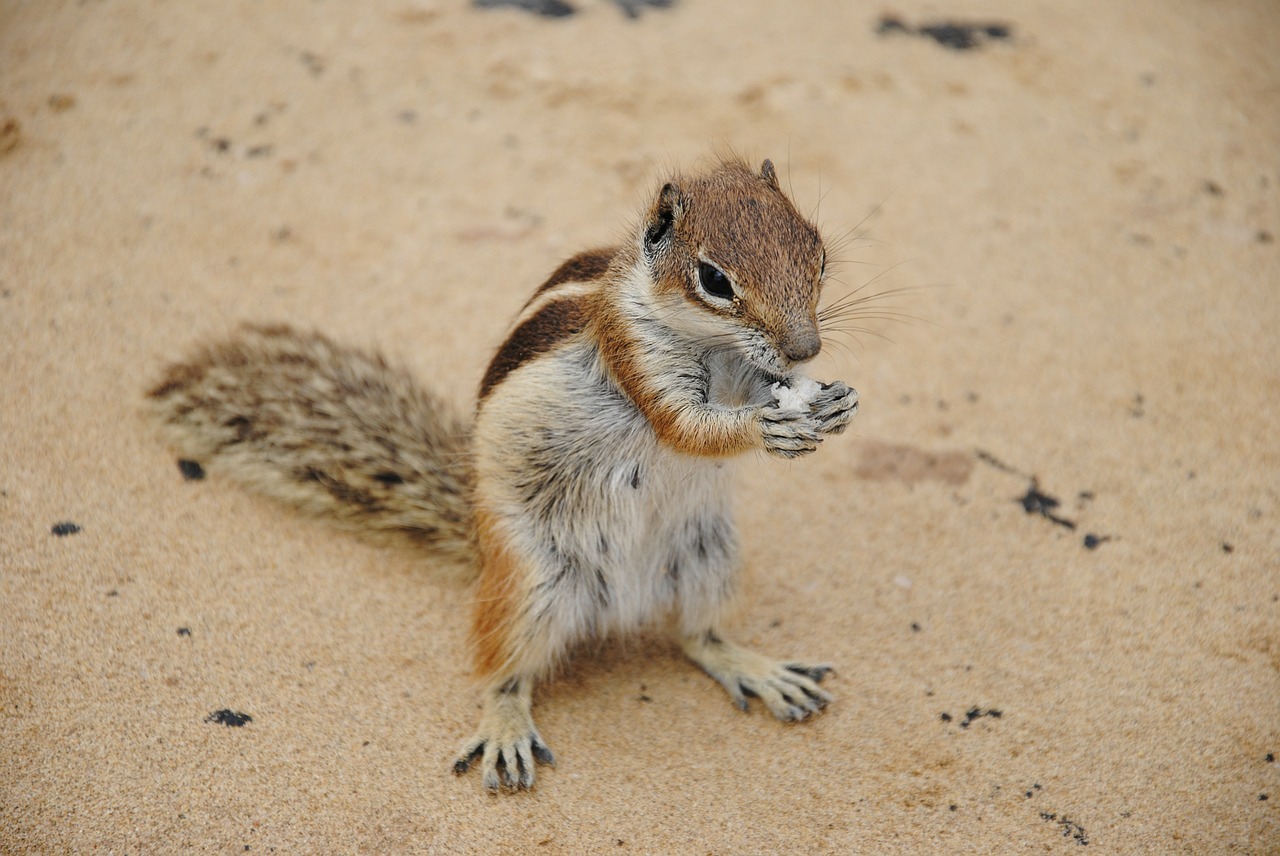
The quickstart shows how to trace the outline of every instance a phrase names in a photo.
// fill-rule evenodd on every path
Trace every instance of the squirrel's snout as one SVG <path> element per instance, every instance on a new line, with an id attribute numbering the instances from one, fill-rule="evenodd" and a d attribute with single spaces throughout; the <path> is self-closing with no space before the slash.
<path id="1" fill-rule="evenodd" d="M 821 341 L 816 327 L 791 332 L 779 343 L 779 349 L 785 358 L 794 363 L 802 363 L 816 356 L 821 348 Z"/>

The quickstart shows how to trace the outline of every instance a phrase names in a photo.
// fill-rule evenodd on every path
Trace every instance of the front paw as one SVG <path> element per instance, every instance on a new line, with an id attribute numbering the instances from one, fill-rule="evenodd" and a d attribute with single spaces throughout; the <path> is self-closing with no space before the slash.
<path id="1" fill-rule="evenodd" d="M 790 459 L 809 454 L 816 450 L 822 439 L 817 426 L 809 413 L 775 406 L 767 406 L 761 409 L 759 421 L 764 447 L 766 451 L 775 456 Z"/>
<path id="2" fill-rule="evenodd" d="M 833 381 L 832 383 L 823 385 L 810 404 L 810 417 L 815 423 L 818 431 L 822 434 L 838 434 L 843 432 L 857 411 L 859 399 L 857 391 L 841 381 Z"/>

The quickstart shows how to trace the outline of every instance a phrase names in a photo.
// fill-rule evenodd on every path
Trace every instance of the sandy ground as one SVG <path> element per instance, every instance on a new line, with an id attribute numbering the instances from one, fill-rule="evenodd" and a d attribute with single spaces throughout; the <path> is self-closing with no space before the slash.
<path id="1" fill-rule="evenodd" d="M 894 3 L 904 28 L 877 33 L 885 7 L 856 3 L 683 1 L 630 18 L 605 0 L 575 0 L 580 13 L 560 19 L 457 2 L 6 2 L 0 3 L 0 850 L 9 853 L 313 852 L 976 853 L 1262 853 L 1280 851 L 1280 447 L 1280 8 L 1272 0 Z M 468 591 L 429 557 L 367 545 L 212 479 L 186 482 L 142 414 L 141 393 L 167 359 L 243 320 L 287 320 L 390 352 L 442 393 L 467 404 L 505 325 L 528 294 L 565 255 L 616 238 L 668 168 L 704 161 L 718 145 L 775 161 L 802 208 L 815 211 L 843 262 L 831 291 L 910 289 L 883 305 L 910 318 L 864 318 L 870 333 L 833 336 L 816 372 L 858 387 L 863 405 L 853 430 L 802 462 L 746 461 L 740 515 L 754 584 L 737 626 L 761 650 L 835 663 L 837 702 L 819 720 L 793 727 L 737 710 L 663 638 L 641 637 L 587 651 L 536 699 L 539 725 L 559 757 L 532 794 L 494 798 L 447 766 L 477 716 L 464 639 Z M 946 47 L 914 28 L 943 20 L 1007 24 L 967 51 Z M 220 709 L 252 716 L 241 728 L 208 720 Z"/>

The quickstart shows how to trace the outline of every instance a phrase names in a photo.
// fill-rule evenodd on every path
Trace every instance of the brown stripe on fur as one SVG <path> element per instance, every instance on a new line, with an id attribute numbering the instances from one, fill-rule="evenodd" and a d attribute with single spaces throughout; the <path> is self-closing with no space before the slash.
<path id="1" fill-rule="evenodd" d="M 511 635 L 515 618 L 519 611 L 517 585 L 521 574 L 509 549 L 498 532 L 491 515 L 477 508 L 475 514 L 480 567 L 480 575 L 473 608 L 471 638 L 477 672 L 480 677 L 489 677 L 510 664 L 513 654 Z"/>
<path id="2" fill-rule="evenodd" d="M 692 426 L 680 423 L 678 414 L 673 408 L 663 407 L 653 412 L 650 417 L 651 424 L 660 441 L 674 450 L 687 454 L 704 457 L 725 457 L 738 455 L 751 449 L 755 444 L 743 433 L 735 434 L 723 429 L 709 426 Z"/>
<path id="3" fill-rule="evenodd" d="M 500 347 L 490 363 L 480 386 L 479 399 L 482 403 L 492 389 L 519 367 L 554 348 L 558 344 L 582 331 L 587 321 L 585 301 L 580 297 L 552 301 L 517 327 Z"/>
<path id="4" fill-rule="evenodd" d="M 596 300 L 595 314 L 602 358 L 617 383 L 642 413 L 651 419 L 653 411 L 658 408 L 657 396 L 650 390 L 638 361 L 634 357 L 639 348 L 631 336 L 627 323 L 603 300 Z"/>
<path id="5" fill-rule="evenodd" d="M 642 347 L 631 337 L 626 321 L 617 317 L 602 300 L 597 302 L 595 314 L 602 357 L 615 381 L 645 416 L 661 442 L 672 449 L 687 454 L 712 457 L 732 456 L 747 451 L 756 445 L 752 436 L 745 431 L 735 431 L 706 423 L 690 425 L 687 421 L 682 423 L 677 405 L 663 400 L 637 359 Z"/>
<path id="6" fill-rule="evenodd" d="M 582 252 L 563 262 L 537 290 L 530 299 L 530 303 L 539 296 L 558 285 L 570 282 L 587 282 L 603 276 L 617 252 L 617 248 L 599 248 Z"/>

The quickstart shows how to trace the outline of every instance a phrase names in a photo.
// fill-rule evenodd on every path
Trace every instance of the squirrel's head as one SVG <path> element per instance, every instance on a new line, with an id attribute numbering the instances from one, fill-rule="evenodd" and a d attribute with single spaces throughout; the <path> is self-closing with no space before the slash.
<path id="1" fill-rule="evenodd" d="M 779 378 L 797 364 L 813 358 L 821 348 L 817 310 L 824 275 L 825 249 L 819 232 L 797 209 L 781 189 L 772 162 L 765 160 L 758 174 L 740 161 L 726 161 L 704 175 L 673 178 L 659 190 L 641 226 L 641 255 L 649 270 L 656 294 L 664 302 L 682 300 L 695 311 L 670 313 L 662 320 L 683 333 L 711 344 L 737 347 L 760 369 Z"/>

